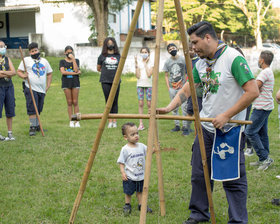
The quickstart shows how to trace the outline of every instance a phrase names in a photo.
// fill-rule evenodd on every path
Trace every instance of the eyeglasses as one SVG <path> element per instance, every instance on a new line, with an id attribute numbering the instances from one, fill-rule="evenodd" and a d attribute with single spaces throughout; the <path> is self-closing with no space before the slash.
<path id="1" fill-rule="evenodd" d="M 7 46 L 5 45 L 0 45 L 0 48 L 7 48 Z"/>

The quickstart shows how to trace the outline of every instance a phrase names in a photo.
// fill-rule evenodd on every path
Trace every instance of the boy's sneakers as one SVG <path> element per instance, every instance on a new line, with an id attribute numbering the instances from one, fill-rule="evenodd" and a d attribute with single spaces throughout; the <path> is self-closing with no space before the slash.
<path id="1" fill-rule="evenodd" d="M 5 138 L 5 141 L 14 141 L 15 139 L 15 137 L 11 134 L 13 133 L 8 133 L 8 137 Z"/>
<path id="2" fill-rule="evenodd" d="M 117 128 L 117 122 L 113 122 L 112 126 L 113 128 Z"/>
<path id="3" fill-rule="evenodd" d="M 260 163 L 263 163 L 259 166 L 258 170 L 263 170 L 263 171 L 267 169 L 268 169 L 268 167 L 275 161 L 269 157 L 268 158 Z"/>
<path id="4" fill-rule="evenodd" d="M 29 133 L 30 136 L 35 136 L 36 134 L 37 129 L 36 126 L 30 126 Z"/>
<path id="5" fill-rule="evenodd" d="M 0 134 L 0 141 L 4 141 L 5 139 L 5 137 Z"/>
<path id="6" fill-rule="evenodd" d="M 244 153 L 245 156 L 250 156 L 254 155 L 254 150 L 251 148 L 247 148 Z"/>
<path id="7" fill-rule="evenodd" d="M 80 124 L 78 120 L 75 124 L 76 129 L 77 128 L 80 128 Z"/>
<path id="8" fill-rule="evenodd" d="M 171 128 L 171 132 L 176 132 L 180 131 L 180 126 L 178 126 L 176 125 L 172 130 Z"/>
<path id="9" fill-rule="evenodd" d="M 199 222 L 194 219 L 190 217 L 185 221 L 184 220 L 183 224 L 198 224 Z"/>
<path id="10" fill-rule="evenodd" d="M 274 205 L 280 206 L 280 199 L 272 199 L 271 203 Z"/>
<path id="11" fill-rule="evenodd" d="M 190 128 L 184 127 L 182 127 L 182 135 L 185 136 L 189 135 L 191 132 L 195 132 Z"/>
<path id="12" fill-rule="evenodd" d="M 153 212 L 152 209 L 147 206 L 147 213 L 152 213 Z M 141 204 L 138 205 L 138 209 L 140 212 L 141 208 Z"/>
<path id="13" fill-rule="evenodd" d="M 127 216 L 131 213 L 131 205 L 129 204 L 125 204 L 123 208 L 124 215 Z"/>

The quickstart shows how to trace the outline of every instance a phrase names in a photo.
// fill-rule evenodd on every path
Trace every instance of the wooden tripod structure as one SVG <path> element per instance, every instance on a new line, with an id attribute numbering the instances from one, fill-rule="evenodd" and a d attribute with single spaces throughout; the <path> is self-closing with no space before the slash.
<path id="1" fill-rule="evenodd" d="M 73 119 L 81 120 L 82 119 L 101 119 L 98 130 L 83 176 L 77 196 L 75 200 L 69 221 L 69 224 L 73 224 L 84 192 L 86 187 L 87 181 L 97 152 L 101 137 L 105 127 L 108 118 L 118 118 L 149 119 L 148 139 L 147 144 L 148 149 L 147 151 L 142 199 L 142 203 L 140 217 L 140 224 L 145 224 L 146 222 L 147 202 L 151 168 L 152 158 L 152 149 L 155 148 L 156 152 L 156 158 L 158 170 L 158 178 L 159 194 L 161 215 L 164 216 L 166 212 L 165 207 L 163 179 L 161 158 L 158 141 L 158 133 L 156 119 L 170 119 L 195 120 L 195 125 L 199 141 L 205 180 L 212 224 L 216 223 L 212 198 L 209 174 L 204 142 L 202 132 L 201 121 L 211 122 L 212 118 L 200 119 L 197 99 L 192 72 L 192 67 L 188 49 L 189 49 L 180 1 L 181 0 L 174 0 L 179 24 L 181 37 L 185 59 L 186 60 L 187 70 L 190 86 L 194 113 L 194 117 L 189 117 L 161 115 L 156 115 L 156 110 L 158 82 L 160 51 L 160 46 L 162 34 L 162 26 L 164 6 L 164 0 L 159 0 L 159 5 L 158 9 L 156 38 L 155 55 L 151 109 L 150 115 L 132 115 L 110 114 L 109 113 L 111 109 L 128 52 L 135 29 L 136 25 L 144 0 L 138 0 L 136 8 L 121 56 L 120 60 L 108 99 L 103 114 L 75 115 Z M 247 124 L 247 122 L 233 120 L 229 122 L 235 123 Z"/>

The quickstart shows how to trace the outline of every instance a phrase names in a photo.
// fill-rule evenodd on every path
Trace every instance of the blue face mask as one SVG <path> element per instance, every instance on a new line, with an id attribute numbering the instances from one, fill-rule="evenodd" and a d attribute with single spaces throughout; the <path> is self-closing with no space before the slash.
<path id="1" fill-rule="evenodd" d="M 147 59 L 149 55 L 148 53 L 142 53 L 140 54 L 143 59 Z"/>
<path id="2" fill-rule="evenodd" d="M 0 55 L 4 56 L 6 53 L 6 48 L 0 48 Z"/>

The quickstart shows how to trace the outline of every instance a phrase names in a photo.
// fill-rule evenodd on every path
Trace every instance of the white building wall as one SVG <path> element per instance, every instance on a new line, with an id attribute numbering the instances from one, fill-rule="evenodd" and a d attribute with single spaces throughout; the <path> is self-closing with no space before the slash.
<path id="1" fill-rule="evenodd" d="M 54 4 L 48 3 L 50 4 L 42 4 L 40 8 L 40 12 L 36 19 L 36 33 L 43 33 L 43 41 L 44 45 L 48 47 L 49 52 L 54 53 L 58 51 L 64 51 L 65 46 L 69 45 L 73 46 L 77 43 L 89 43 L 88 38 L 91 34 L 89 26 L 91 21 L 87 18 L 90 13 L 90 8 L 86 4 L 82 4 L 76 3 L 77 4 L 67 3 Z M 55 22 L 54 19 L 55 14 L 59 14 L 60 13 L 64 15 L 59 22 Z"/>

